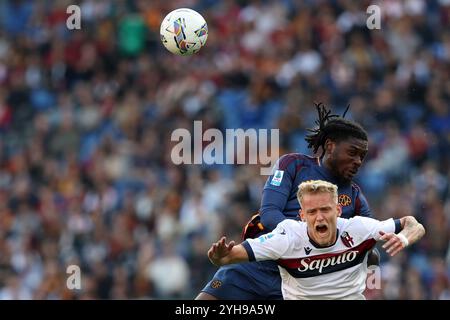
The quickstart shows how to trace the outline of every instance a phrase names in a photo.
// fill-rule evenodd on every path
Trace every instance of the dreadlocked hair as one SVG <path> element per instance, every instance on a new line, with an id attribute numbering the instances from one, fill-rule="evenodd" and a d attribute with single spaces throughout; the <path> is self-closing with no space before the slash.
<path id="1" fill-rule="evenodd" d="M 325 153 L 325 143 L 328 138 L 336 142 L 340 142 L 349 138 L 355 138 L 367 141 L 367 132 L 356 122 L 345 119 L 344 118 L 350 106 L 349 104 L 342 116 L 331 114 L 331 110 L 329 110 L 321 103 L 314 103 L 315 106 L 318 112 L 318 118 L 315 122 L 316 128 L 307 130 L 311 133 L 306 135 L 305 140 L 308 144 L 308 148 L 312 148 L 315 155 L 321 146 L 322 148 L 322 153 L 320 157 L 321 159 Z"/>

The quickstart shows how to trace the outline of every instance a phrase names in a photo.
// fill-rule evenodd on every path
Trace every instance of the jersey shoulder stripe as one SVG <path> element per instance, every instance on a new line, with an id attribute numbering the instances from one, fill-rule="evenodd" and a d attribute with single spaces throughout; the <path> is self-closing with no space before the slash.
<path id="1" fill-rule="evenodd" d="M 352 189 L 353 189 L 357 192 L 359 193 L 360 191 L 361 193 L 361 189 L 359 185 L 354 182 L 351 183 Z"/>
<path id="2" fill-rule="evenodd" d="M 354 192 L 356 193 L 355 197 L 354 214 L 356 216 L 360 216 L 361 214 L 362 205 L 360 197 L 361 192 L 361 188 L 355 183 L 353 181 L 351 186 L 352 188 L 352 192 Z"/>
<path id="3" fill-rule="evenodd" d="M 309 165 L 319 165 L 319 160 L 317 157 L 313 157 L 306 155 L 298 153 L 289 153 L 280 157 L 277 170 L 285 170 L 292 162 L 297 161 L 297 163 L 296 167 L 300 166 Z"/>

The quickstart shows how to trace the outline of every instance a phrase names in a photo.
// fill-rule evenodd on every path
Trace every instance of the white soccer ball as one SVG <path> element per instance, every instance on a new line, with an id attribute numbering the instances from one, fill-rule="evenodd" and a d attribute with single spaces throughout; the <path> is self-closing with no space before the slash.
<path id="1" fill-rule="evenodd" d="M 205 19 L 197 12 L 191 9 L 185 8 L 181 8 L 173 11 L 168 14 L 161 23 L 160 32 L 161 40 L 167 50 L 178 55 L 191 55 L 199 51 L 206 43 L 208 35 L 208 28 Z"/>

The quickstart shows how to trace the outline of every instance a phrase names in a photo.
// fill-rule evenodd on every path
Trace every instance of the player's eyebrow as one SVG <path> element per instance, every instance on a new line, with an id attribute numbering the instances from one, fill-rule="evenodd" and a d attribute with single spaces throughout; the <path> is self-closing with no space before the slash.
<path id="1" fill-rule="evenodd" d="M 354 145 L 350 145 L 350 149 L 353 149 L 357 151 L 366 152 L 368 151 L 368 148 L 366 147 L 362 147 Z"/>
<path id="2" fill-rule="evenodd" d="M 306 210 L 307 213 L 313 213 L 314 211 L 323 210 L 327 209 L 328 210 L 332 208 L 331 206 L 320 206 L 322 207 L 317 207 L 309 209 Z"/>

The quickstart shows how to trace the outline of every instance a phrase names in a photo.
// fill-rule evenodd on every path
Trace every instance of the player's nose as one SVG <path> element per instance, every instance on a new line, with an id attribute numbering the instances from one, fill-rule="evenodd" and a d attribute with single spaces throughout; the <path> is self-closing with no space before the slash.
<path id="1" fill-rule="evenodd" d="M 317 216 L 316 217 L 316 221 L 323 221 L 324 219 L 324 217 L 322 213 L 318 212 Z"/>

